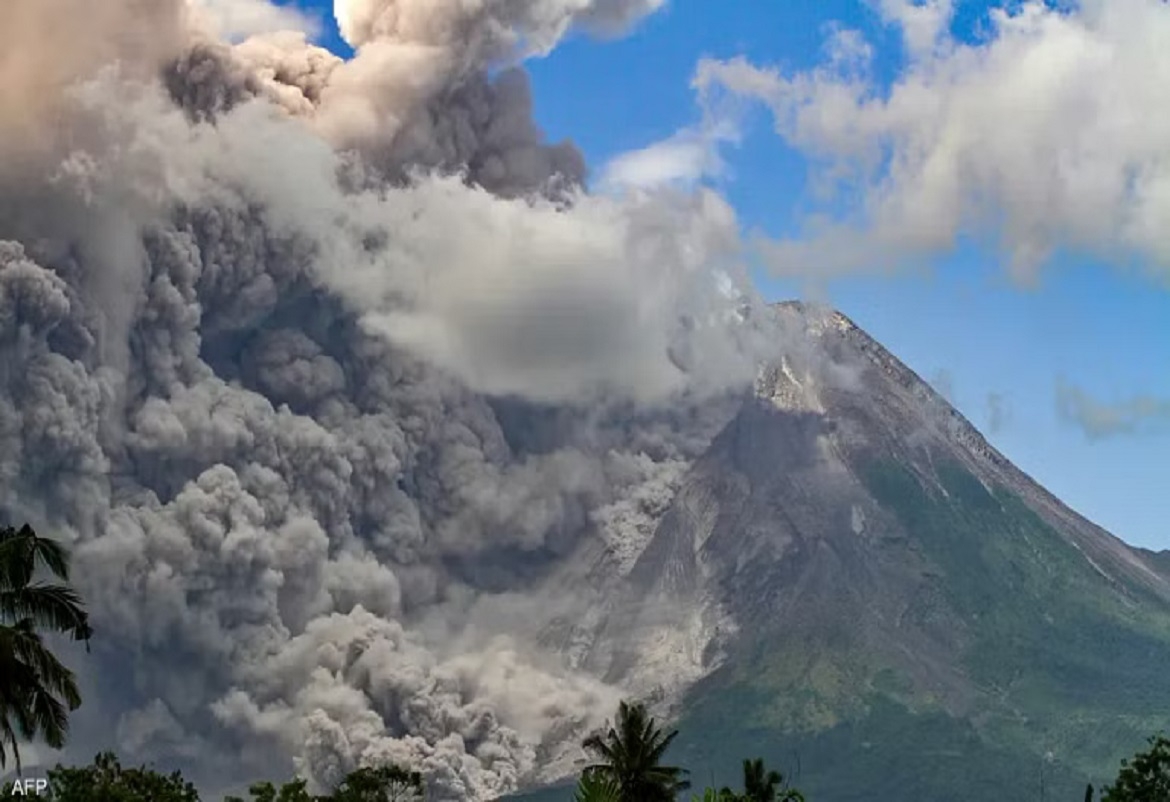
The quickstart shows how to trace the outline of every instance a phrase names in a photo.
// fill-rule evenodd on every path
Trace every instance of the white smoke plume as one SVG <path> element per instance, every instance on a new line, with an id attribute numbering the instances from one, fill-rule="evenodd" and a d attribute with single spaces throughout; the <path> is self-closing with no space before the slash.
<path id="1" fill-rule="evenodd" d="M 727 205 L 709 191 L 665 190 L 595 198 L 580 188 L 585 166 L 571 144 L 547 145 L 533 122 L 521 58 L 545 52 L 573 28 L 611 35 L 660 5 L 652 0 L 344 3 L 337 11 L 358 55 L 346 62 L 310 44 L 303 31 L 265 32 L 236 43 L 218 37 L 282 19 L 254 3 L 10 0 L 0 10 L 0 126 L 0 509 L 73 542 L 78 580 L 97 627 L 95 658 L 82 666 L 90 696 L 77 728 L 118 742 L 78 742 L 78 757 L 112 746 L 130 760 L 177 761 L 204 783 L 299 771 L 323 788 L 359 764 L 391 757 L 424 770 L 437 799 L 491 799 L 567 756 L 584 732 L 609 714 L 620 690 L 572 669 L 537 645 L 550 618 L 573 619 L 579 602 L 573 584 L 597 565 L 627 567 L 686 468 L 728 416 L 770 339 L 738 263 L 737 222 Z"/>
<path id="2" fill-rule="evenodd" d="M 1014 278 L 1030 284 L 1057 249 L 1076 250 L 1129 265 L 1136 257 L 1162 277 L 1170 272 L 1170 250 L 1163 232 L 1170 217 L 1170 106 L 1161 101 L 1170 71 L 1170 6 L 1160 0 L 1085 0 L 1073 3 L 1021 2 L 992 9 L 986 29 L 970 43 L 951 34 L 955 4 L 949 0 L 882 0 L 877 8 L 902 36 L 906 58 L 888 88 L 882 87 L 871 62 L 872 50 L 856 31 L 838 30 L 829 44 L 829 59 L 816 69 L 789 74 L 740 59 L 701 62 L 694 81 L 703 93 L 722 91 L 764 102 L 774 114 L 777 134 L 817 165 L 816 180 L 823 186 L 841 190 L 831 218 L 811 217 L 807 231 L 797 238 L 762 243 L 772 269 L 783 275 L 826 276 L 849 271 L 904 268 L 951 250 L 963 236 L 1001 246 Z"/>

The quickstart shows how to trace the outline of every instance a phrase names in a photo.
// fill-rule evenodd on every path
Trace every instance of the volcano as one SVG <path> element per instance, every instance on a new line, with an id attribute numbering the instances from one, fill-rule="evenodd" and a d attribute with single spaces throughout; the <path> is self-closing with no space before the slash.
<path id="1" fill-rule="evenodd" d="M 792 340 L 786 355 L 760 373 L 753 393 L 688 472 L 599 624 L 589 636 L 584 664 L 658 702 L 681 731 L 672 759 L 692 769 L 697 785 L 736 783 L 741 758 L 762 756 L 818 802 L 874 800 L 1020 800 L 1078 798 L 1088 780 L 1098 784 L 1115 776 L 1118 761 L 1167 723 L 1170 706 L 1170 588 L 1165 556 L 1133 548 L 1080 516 L 1017 468 L 923 380 L 840 312 L 793 302 L 770 308 Z"/>

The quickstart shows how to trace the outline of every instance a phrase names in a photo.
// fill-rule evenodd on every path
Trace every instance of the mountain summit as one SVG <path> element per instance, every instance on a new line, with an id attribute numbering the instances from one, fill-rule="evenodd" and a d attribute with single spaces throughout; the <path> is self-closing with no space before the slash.
<path id="1" fill-rule="evenodd" d="M 677 760 L 721 781 L 732 780 L 740 758 L 758 756 L 799 775 L 799 784 L 817 800 L 1034 800 L 1038 792 L 1064 799 L 1115 773 L 1117 761 L 1166 723 L 1170 697 L 1170 582 L 1148 556 L 1076 514 L 996 451 L 967 420 L 925 382 L 841 313 L 795 302 L 772 307 L 790 343 L 783 358 L 759 373 L 755 391 L 687 474 L 627 576 L 626 604 L 640 616 L 612 615 L 589 653 L 593 668 L 641 690 L 656 689 L 667 699 L 697 676 L 674 708 L 681 730 Z"/>

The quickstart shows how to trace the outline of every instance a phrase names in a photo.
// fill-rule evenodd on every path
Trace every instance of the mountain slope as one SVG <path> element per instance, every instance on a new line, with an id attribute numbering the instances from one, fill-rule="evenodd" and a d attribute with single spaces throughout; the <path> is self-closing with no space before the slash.
<path id="1" fill-rule="evenodd" d="M 627 609 L 673 610 L 654 635 L 696 656 L 702 677 L 675 708 L 682 731 L 676 759 L 721 782 L 734 780 L 739 758 L 758 755 L 801 774 L 801 786 L 822 802 L 871 799 L 1032 800 L 1041 790 L 1057 799 L 1083 790 L 1085 780 L 1107 778 L 1146 735 L 1170 723 L 1170 582 L 1144 556 L 1074 513 L 994 450 L 968 422 L 919 378 L 840 313 L 785 303 L 775 309 L 785 330 L 797 333 L 785 359 L 760 375 L 755 394 L 692 467 L 628 578 Z M 594 668 L 641 688 L 658 665 L 664 696 L 693 677 L 677 678 L 665 651 L 637 642 L 655 628 L 635 625 L 625 647 L 593 646 Z M 612 615 L 596 644 L 619 642 L 630 617 Z"/>

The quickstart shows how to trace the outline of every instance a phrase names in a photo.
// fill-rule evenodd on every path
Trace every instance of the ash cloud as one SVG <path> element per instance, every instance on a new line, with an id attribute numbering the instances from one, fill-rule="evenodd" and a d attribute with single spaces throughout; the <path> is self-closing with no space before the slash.
<path id="1" fill-rule="evenodd" d="M 337 9 L 358 52 L 349 62 L 322 51 L 297 30 L 223 40 L 227 28 L 266 28 L 281 15 L 256 3 L 202 3 L 222 13 L 218 30 L 191 4 L 16 0 L 1 11 L 7 53 L 0 188 L 0 508 L 74 544 L 76 577 L 99 631 L 79 732 L 117 741 L 75 743 L 78 758 L 112 746 L 129 759 L 179 763 L 207 785 L 295 769 L 323 788 L 360 763 L 387 758 L 410 762 L 428 774 L 437 799 L 490 799 L 570 757 L 574 743 L 609 712 L 620 691 L 574 669 L 538 644 L 550 617 L 572 618 L 579 584 L 595 566 L 627 565 L 689 465 L 728 417 L 774 339 L 740 268 L 735 217 L 712 192 L 668 190 L 596 197 L 580 188 L 585 167 L 571 144 L 547 144 L 534 124 L 521 59 L 545 52 L 573 28 L 610 36 L 660 5 L 652 0 L 477 4 L 348 2 Z"/>
<path id="2" fill-rule="evenodd" d="M 45 166 L 44 161 L 85 140 L 84 127 L 78 124 L 66 99 L 68 87 L 116 60 L 126 74 L 140 76 L 153 75 L 161 65 L 180 51 L 187 22 L 185 5 L 179 0 L 121 0 L 111 3 L 90 3 L 83 0 L 11 0 L 5 4 L 0 29 L 0 85 L 5 86 L 0 98 L 0 129 L 5 133 L 0 142 L 0 176 L 13 172 L 26 175 Z"/>

